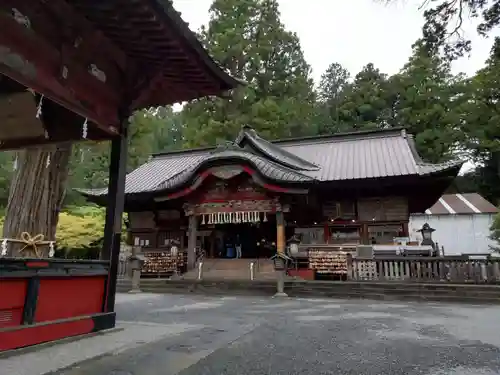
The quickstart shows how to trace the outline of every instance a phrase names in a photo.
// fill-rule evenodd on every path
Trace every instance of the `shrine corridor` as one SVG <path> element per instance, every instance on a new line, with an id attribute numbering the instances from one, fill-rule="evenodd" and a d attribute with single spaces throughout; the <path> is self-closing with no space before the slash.
<path id="1" fill-rule="evenodd" d="M 468 306 L 431 303 L 395 303 L 310 299 L 278 299 L 235 297 L 182 296 L 141 294 L 137 295 L 122 294 L 117 296 L 118 317 L 120 330 L 54 346 L 50 346 L 16 356 L 0 359 L 0 374 L 39 375 L 193 375 L 356 374 L 408 374 L 449 375 L 500 374 L 500 320 L 500 306 Z"/>

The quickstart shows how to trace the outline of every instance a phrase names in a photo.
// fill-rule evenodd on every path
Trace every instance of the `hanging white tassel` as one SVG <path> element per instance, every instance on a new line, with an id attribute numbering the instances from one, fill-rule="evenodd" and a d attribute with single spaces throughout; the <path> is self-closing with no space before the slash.
<path id="1" fill-rule="evenodd" d="M 203 213 L 202 218 L 201 225 L 205 225 L 205 216 Z"/>
<path id="2" fill-rule="evenodd" d="M 225 215 L 225 223 L 230 224 L 231 222 L 230 217 L 230 213 L 227 212 L 223 215 Z"/>
<path id="3" fill-rule="evenodd" d="M 37 107 L 36 118 L 39 119 L 40 119 L 40 118 L 42 114 L 42 106 L 44 97 L 45 96 L 41 95 L 40 100 Z"/>
<path id="4" fill-rule="evenodd" d="M 50 154 L 47 155 L 46 164 L 46 168 L 47 168 L 49 167 L 51 162 L 50 158 Z"/>
<path id="5" fill-rule="evenodd" d="M 208 217 L 208 225 L 212 225 L 213 223 L 213 214 L 209 214 Z"/>
<path id="6" fill-rule="evenodd" d="M 50 241 L 49 244 L 49 258 L 52 258 L 54 256 L 55 252 L 54 241 Z"/>
<path id="7" fill-rule="evenodd" d="M 86 118 L 83 124 L 82 129 L 82 136 L 85 140 L 87 138 L 88 132 L 88 119 Z"/>
<path id="8" fill-rule="evenodd" d="M 1 254 L 0 254 L 1 256 L 5 256 L 7 253 L 7 243 L 8 243 L 7 239 L 3 239 L 2 243 L 1 244 Z"/>
<path id="9" fill-rule="evenodd" d="M 16 171 L 18 167 L 18 157 L 17 152 L 13 163 L 13 170 Z"/>
<path id="10" fill-rule="evenodd" d="M 267 222 L 268 220 L 266 212 L 264 212 L 263 222 Z"/>

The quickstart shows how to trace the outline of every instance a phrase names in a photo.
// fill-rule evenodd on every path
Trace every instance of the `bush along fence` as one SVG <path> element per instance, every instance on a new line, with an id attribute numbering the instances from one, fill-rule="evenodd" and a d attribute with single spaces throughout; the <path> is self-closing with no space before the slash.
<path id="1" fill-rule="evenodd" d="M 403 256 L 379 257 L 371 259 L 356 258 L 350 255 L 347 258 L 347 276 L 348 280 L 357 281 L 388 281 L 425 282 L 470 283 L 500 283 L 500 259 L 495 258 L 481 259 L 469 259 L 462 257 L 409 257 Z"/>

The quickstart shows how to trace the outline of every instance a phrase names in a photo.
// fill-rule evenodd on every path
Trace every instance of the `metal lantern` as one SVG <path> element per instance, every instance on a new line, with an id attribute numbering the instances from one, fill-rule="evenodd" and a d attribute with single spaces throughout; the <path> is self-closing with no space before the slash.
<path id="1" fill-rule="evenodd" d="M 420 230 L 417 231 L 420 232 L 422 236 L 423 240 L 422 244 L 424 244 L 425 241 L 429 242 L 430 240 L 432 243 L 432 234 L 435 230 L 427 223 L 425 223 Z"/>

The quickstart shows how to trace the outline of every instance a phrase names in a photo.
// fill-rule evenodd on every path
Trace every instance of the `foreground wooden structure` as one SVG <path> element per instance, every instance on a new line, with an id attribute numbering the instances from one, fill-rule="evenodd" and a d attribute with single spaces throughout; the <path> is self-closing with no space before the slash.
<path id="1" fill-rule="evenodd" d="M 224 93 L 241 83 L 228 75 L 212 60 L 169 1 L 157 0 L 115 1 L 98 1 L 28 0 L 22 1 L 0 0 L 0 151 L 82 140 L 111 140 L 107 206 L 102 261 L 94 262 L 25 258 L 11 260 L 3 250 L 0 259 L 0 351 L 109 328 L 115 325 L 115 292 L 120 245 L 126 169 L 128 118 L 135 110 Z M 37 247 L 36 240 L 26 240 L 26 246 Z"/>

